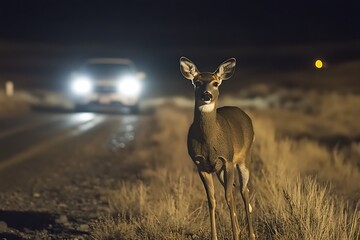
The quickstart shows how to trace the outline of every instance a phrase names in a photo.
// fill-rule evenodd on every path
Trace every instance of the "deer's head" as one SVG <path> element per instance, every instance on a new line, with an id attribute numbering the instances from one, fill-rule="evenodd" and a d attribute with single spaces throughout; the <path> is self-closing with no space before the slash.
<path id="1" fill-rule="evenodd" d="M 216 106 L 219 94 L 219 87 L 223 80 L 227 80 L 235 73 L 236 58 L 231 58 L 227 60 L 220 65 L 214 73 L 206 72 L 200 72 L 192 61 L 184 57 L 180 57 L 180 69 L 183 76 L 188 79 L 191 80 L 195 90 L 195 104 L 198 109 L 203 112 L 209 112 L 214 110 Z"/>

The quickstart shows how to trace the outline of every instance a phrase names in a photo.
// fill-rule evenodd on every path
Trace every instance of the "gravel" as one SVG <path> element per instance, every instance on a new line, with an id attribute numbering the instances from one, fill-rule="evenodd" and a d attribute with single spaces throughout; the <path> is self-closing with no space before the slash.
<path id="1" fill-rule="evenodd" d="M 44 154 L 43 158 L 58 157 L 57 166 L 51 166 L 51 169 L 45 171 L 34 179 L 27 182 L 34 182 L 29 188 L 20 186 L 5 192 L 0 190 L 0 232 L 11 239 L 89 239 L 91 232 L 91 226 L 99 217 L 108 216 L 111 212 L 108 202 L 108 190 L 112 190 L 117 189 L 121 180 L 119 176 L 121 167 L 119 159 L 114 157 L 113 153 L 105 148 L 101 151 L 82 152 L 81 148 L 76 150 L 77 154 L 72 154 L 76 148 L 73 144 L 69 143 L 67 147 L 62 147 L 58 152 L 54 151 Z M 104 145 L 102 137 L 100 144 L 99 142 L 95 143 L 100 146 Z M 124 155 L 127 155 L 126 150 L 122 150 Z M 94 142 L 89 145 L 96 146 Z M 82 155 L 78 155 L 79 150 Z"/>

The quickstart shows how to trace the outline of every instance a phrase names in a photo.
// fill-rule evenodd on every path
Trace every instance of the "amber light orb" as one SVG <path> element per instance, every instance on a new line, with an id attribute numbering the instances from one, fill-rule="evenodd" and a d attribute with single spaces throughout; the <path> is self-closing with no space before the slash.
<path id="1" fill-rule="evenodd" d="M 324 64 L 322 60 L 318 59 L 317 59 L 314 64 L 316 65 L 314 66 L 318 69 L 319 69 L 323 68 Z"/>

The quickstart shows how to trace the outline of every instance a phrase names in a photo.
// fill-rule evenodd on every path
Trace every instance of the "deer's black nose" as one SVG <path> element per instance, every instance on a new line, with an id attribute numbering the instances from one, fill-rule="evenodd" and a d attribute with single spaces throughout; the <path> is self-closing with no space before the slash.
<path id="1" fill-rule="evenodd" d="M 203 101 L 211 101 L 213 97 L 211 93 L 207 91 L 205 91 L 202 95 L 201 97 Z"/>

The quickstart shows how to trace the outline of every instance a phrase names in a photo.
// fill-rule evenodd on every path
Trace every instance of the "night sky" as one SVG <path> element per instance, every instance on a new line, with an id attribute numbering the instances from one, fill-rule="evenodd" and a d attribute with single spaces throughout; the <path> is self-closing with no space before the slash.
<path id="1" fill-rule="evenodd" d="M 186 0 L 150 1 L 79 1 L 51 0 L 41 1 L 27 0 L 19 1 L 0 1 L 0 81 L 6 78 L 11 78 L 25 86 L 39 84 L 57 86 L 66 79 L 67 74 L 85 59 L 91 57 L 128 57 L 134 60 L 139 69 L 147 73 L 149 83 L 155 86 L 183 87 L 186 83 L 178 73 L 178 60 L 183 54 L 196 62 L 201 71 L 213 71 L 219 63 L 230 57 L 236 57 L 238 61 L 237 77 L 248 84 L 257 77 L 264 81 L 273 81 L 274 77 L 283 78 L 309 73 L 315 59 L 321 58 L 326 61 L 330 72 L 332 67 L 338 67 L 335 72 L 344 71 L 342 66 L 350 67 L 353 72 L 349 73 L 352 82 L 359 76 L 360 46 L 360 5 L 354 1 L 190 1 Z"/>

